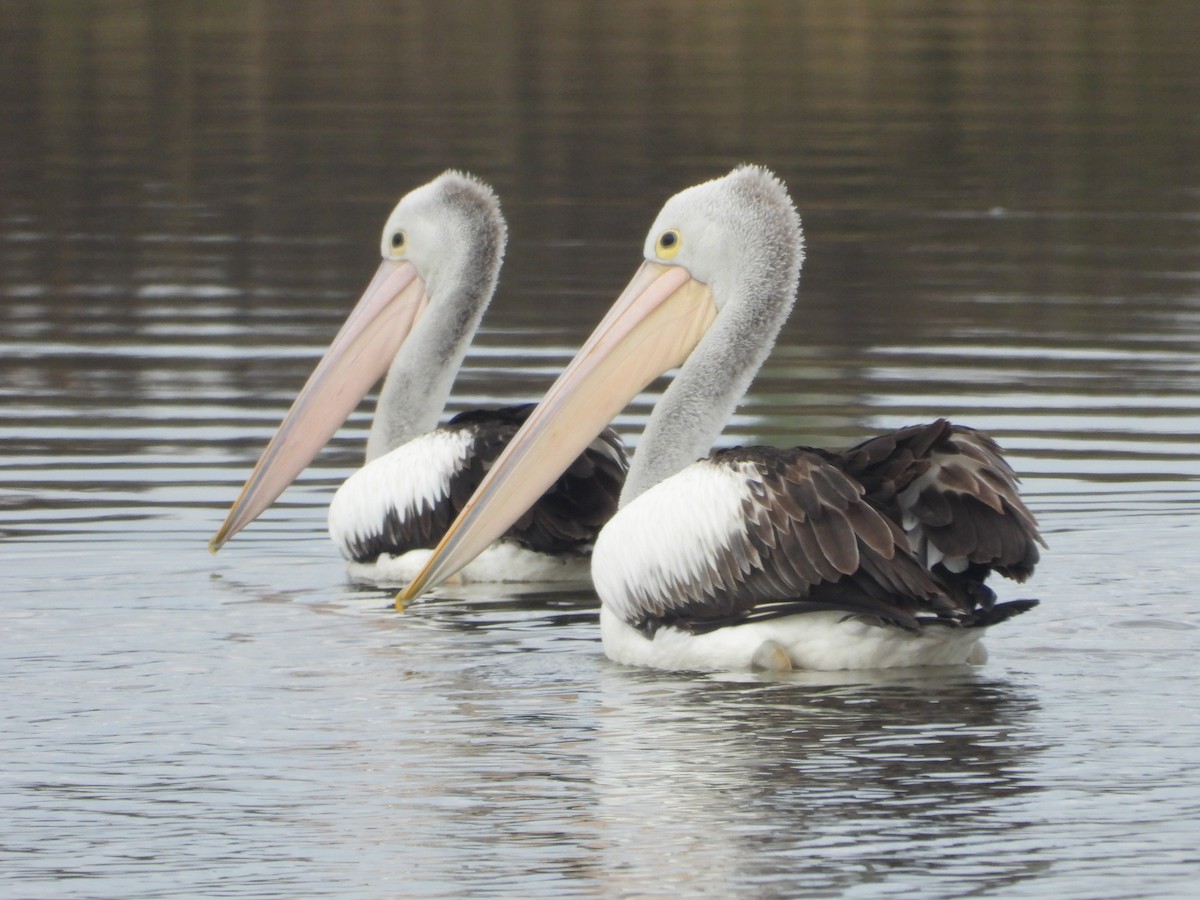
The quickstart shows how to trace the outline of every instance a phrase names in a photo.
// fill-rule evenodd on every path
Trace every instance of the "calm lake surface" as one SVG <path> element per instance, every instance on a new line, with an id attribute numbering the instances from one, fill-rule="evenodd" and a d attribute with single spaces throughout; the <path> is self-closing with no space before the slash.
<path id="1" fill-rule="evenodd" d="M 13 897 L 558 896 L 1190 897 L 1200 876 L 1200 24 L 1192 3 L 778 2 L 254 2 L 65 4 L 8 1 L 0 13 L 0 894 Z M 668 195 L 744 161 L 768 164 L 788 183 L 806 224 L 808 253 L 797 311 L 724 441 L 848 445 L 873 431 L 943 415 L 991 431 L 1009 451 L 1051 546 L 1030 585 L 1000 585 L 1002 597 L 1040 596 L 1043 606 L 993 632 L 985 667 L 763 678 L 656 673 L 615 666 L 603 658 L 591 591 L 449 589 L 397 616 L 389 592 L 352 585 L 323 527 L 331 492 L 360 462 L 371 406 L 367 402 L 278 506 L 213 558 L 205 547 L 265 442 L 376 265 L 379 229 L 398 196 L 450 166 L 474 172 L 497 187 L 511 230 L 502 285 L 455 389 L 451 410 L 539 397 L 634 271 L 651 218 Z M 646 395 L 618 421 L 633 444 L 654 397 Z"/>

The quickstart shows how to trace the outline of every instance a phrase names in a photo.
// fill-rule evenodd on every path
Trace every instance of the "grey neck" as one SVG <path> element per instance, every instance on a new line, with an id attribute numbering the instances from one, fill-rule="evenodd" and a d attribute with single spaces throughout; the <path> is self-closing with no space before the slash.
<path id="1" fill-rule="evenodd" d="M 495 287 L 499 263 L 498 257 L 490 276 L 472 278 L 468 275 L 451 284 L 437 285 L 432 279 L 429 285 L 430 304 L 397 354 L 384 380 L 367 442 L 366 461 L 371 461 L 436 427 L 466 353 Z"/>
<path id="2" fill-rule="evenodd" d="M 748 302 L 740 298 L 727 301 L 709 330 L 656 405 L 634 455 L 620 499 L 622 507 L 653 486 L 701 458 L 706 457 L 768 355 L 790 311 L 795 293 L 795 279 L 788 283 L 770 286 L 764 294 L 750 285 L 741 285 L 739 292 L 747 295 Z"/>

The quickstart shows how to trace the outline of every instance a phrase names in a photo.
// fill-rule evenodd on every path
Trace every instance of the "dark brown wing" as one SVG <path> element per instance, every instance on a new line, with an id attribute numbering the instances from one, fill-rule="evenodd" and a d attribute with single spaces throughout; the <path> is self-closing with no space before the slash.
<path id="1" fill-rule="evenodd" d="M 645 617 L 632 623 L 651 633 L 659 625 L 670 624 L 697 632 L 754 620 L 809 611 L 834 610 L 870 617 L 911 629 L 919 628 L 919 616 L 932 615 L 952 622 L 961 615 L 939 584 L 908 552 L 906 535 L 865 497 L 861 485 L 821 453 L 804 448 L 785 450 L 759 447 L 722 451 L 698 465 L 725 466 L 744 477 L 741 507 L 745 527 L 733 530 L 712 555 L 700 580 L 683 588 L 685 596 L 630 598 Z"/>
<path id="2" fill-rule="evenodd" d="M 470 432 L 470 438 L 465 460 L 449 475 L 447 495 L 426 500 L 418 511 L 401 513 L 391 505 L 382 520 L 348 542 L 345 550 L 354 561 L 371 562 L 383 554 L 399 555 L 414 549 L 430 549 L 435 547 L 504 448 L 534 408 L 534 403 L 491 410 L 474 410 L 458 414 L 440 429 Z M 607 428 L 503 537 L 529 549 L 552 554 L 589 552 L 599 531 L 616 510 L 628 463 L 623 443 L 615 432 Z"/>
<path id="3" fill-rule="evenodd" d="M 938 575 L 962 576 L 980 583 L 992 571 L 1021 582 L 1032 573 L 1040 555 L 1038 545 L 1045 546 L 1034 517 L 1020 497 L 1017 478 L 995 441 L 978 431 L 939 420 L 930 424 L 911 426 L 867 441 L 840 455 L 845 470 L 863 485 L 870 500 L 904 528 L 916 557 Z"/>

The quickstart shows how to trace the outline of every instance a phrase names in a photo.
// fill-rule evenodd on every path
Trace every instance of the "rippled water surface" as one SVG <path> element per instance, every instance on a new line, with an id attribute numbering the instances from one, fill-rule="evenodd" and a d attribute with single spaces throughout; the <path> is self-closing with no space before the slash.
<path id="1" fill-rule="evenodd" d="M 229 3 L 4 4 L 0 12 L 0 670 L 0 892 L 8 896 L 677 896 L 1189 896 L 1200 874 L 1200 706 L 1197 696 L 1200 461 L 1200 42 L 1191 5 L 1071 2 L 1010 8 L 990 3 L 545 3 Z M 1051 545 L 1033 582 L 1001 593 L 1042 598 L 1043 606 L 995 631 L 983 668 L 802 675 L 782 681 L 637 671 L 602 658 L 591 591 L 456 589 L 395 615 L 388 593 L 350 584 L 322 523 L 332 490 L 361 460 L 369 402 L 279 504 L 214 558 L 205 548 L 257 454 L 374 268 L 378 230 L 397 196 L 452 165 L 494 183 L 511 225 L 501 288 L 454 392 L 452 409 L 538 397 L 634 270 L 646 228 L 666 195 L 746 159 L 771 165 L 788 183 L 806 224 L 808 254 L 797 311 L 724 441 L 848 445 L 874 430 L 943 415 L 989 430 L 1008 448 Z M 618 420 L 633 443 L 653 399 L 647 394 Z"/>

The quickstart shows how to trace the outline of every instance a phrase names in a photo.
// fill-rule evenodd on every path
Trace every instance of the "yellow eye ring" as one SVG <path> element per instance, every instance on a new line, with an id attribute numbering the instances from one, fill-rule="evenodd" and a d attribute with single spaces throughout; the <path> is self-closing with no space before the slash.
<path id="1" fill-rule="evenodd" d="M 674 258 L 678 253 L 682 244 L 682 238 L 678 229 L 669 229 L 661 234 L 656 243 L 655 252 L 658 257 L 665 260 Z"/>
<path id="2" fill-rule="evenodd" d="M 398 230 L 392 234 L 390 241 L 391 249 L 394 254 L 402 253 L 406 250 L 407 240 L 406 233 L 402 230 Z"/>

